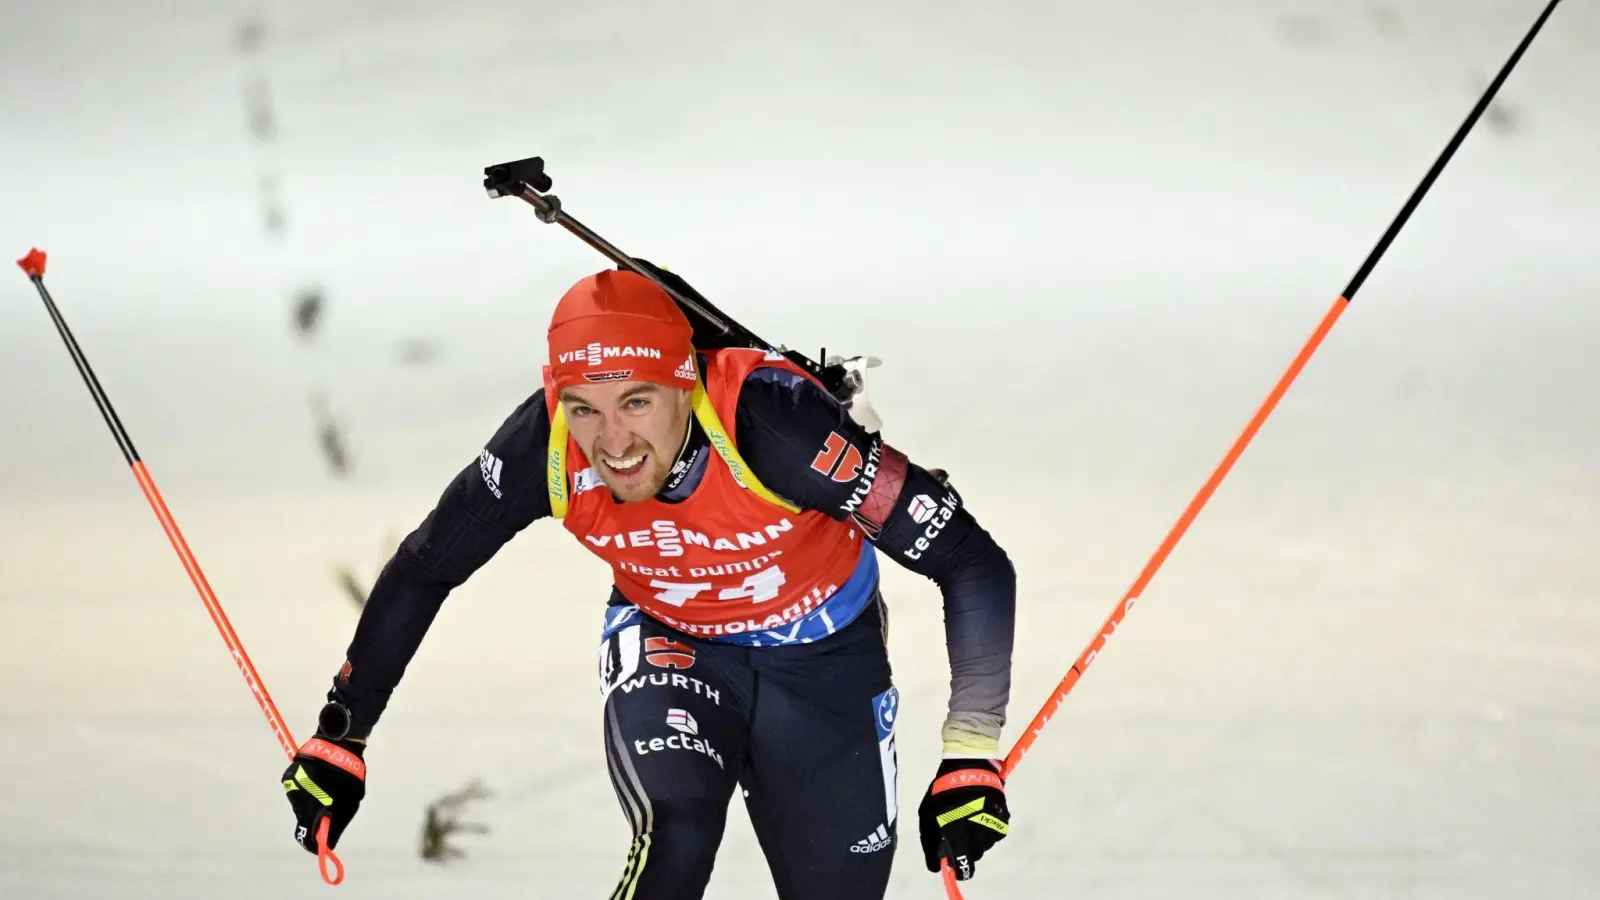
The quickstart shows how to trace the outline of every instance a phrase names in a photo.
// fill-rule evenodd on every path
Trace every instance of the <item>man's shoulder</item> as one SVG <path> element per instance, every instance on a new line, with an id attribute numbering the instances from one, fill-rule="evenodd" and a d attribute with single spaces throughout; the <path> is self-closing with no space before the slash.
<path id="1" fill-rule="evenodd" d="M 470 489 L 476 515 L 493 521 L 514 522 L 519 529 L 535 519 L 550 515 L 549 502 L 545 495 L 546 457 L 551 431 L 549 416 L 542 386 L 523 400 L 507 415 L 491 437 L 481 447 L 476 465 L 470 465 L 458 476 Z"/>
<path id="2" fill-rule="evenodd" d="M 798 404 L 828 406 L 836 405 L 837 401 L 815 380 L 794 368 L 768 361 L 759 362 L 745 374 L 740 386 L 738 405 L 740 415 L 759 410 L 780 413 Z"/>
<path id="3" fill-rule="evenodd" d="M 541 420 L 548 424 L 549 418 L 549 410 L 546 398 L 546 389 L 541 385 L 531 394 L 520 402 L 513 410 L 513 416 L 518 416 L 529 422 Z"/>

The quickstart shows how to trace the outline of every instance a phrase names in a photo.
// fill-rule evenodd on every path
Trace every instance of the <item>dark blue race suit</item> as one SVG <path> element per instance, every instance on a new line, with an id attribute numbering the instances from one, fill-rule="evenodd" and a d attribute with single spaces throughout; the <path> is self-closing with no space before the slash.
<path id="1" fill-rule="evenodd" d="M 880 900 L 885 890 L 899 832 L 894 722 L 899 708 L 886 649 L 887 612 L 874 580 L 869 601 L 833 635 L 806 645 L 751 646 L 690 636 L 649 618 L 612 591 L 600 624 L 599 669 L 606 765 L 635 837 L 615 897 L 654 900 L 701 898 L 712 871 L 733 790 L 739 785 L 782 900 Z M 465 466 L 384 568 L 370 595 L 329 696 L 350 708 L 356 738 L 370 735 L 444 599 L 521 530 L 551 513 L 545 482 L 545 456 L 550 427 L 542 389 L 519 405 L 490 439 L 481 457 Z M 951 690 L 942 736 L 946 756 L 997 756 L 1009 693 L 1015 609 L 1015 572 L 1008 557 L 944 481 L 907 459 L 897 501 L 868 533 L 878 553 L 934 581 L 942 594 Z M 738 450 L 761 483 L 802 508 L 858 523 L 856 506 L 882 468 L 864 467 L 856 479 L 839 483 L 811 465 L 832 434 L 844 437 L 866 460 L 897 452 L 856 423 L 834 398 L 810 380 L 766 367 L 748 377 L 737 403 Z M 690 437 L 659 500 L 679 503 L 694 491 L 708 466 L 723 464 L 693 419 Z M 928 499 L 955 507 L 941 529 L 926 528 Z"/>

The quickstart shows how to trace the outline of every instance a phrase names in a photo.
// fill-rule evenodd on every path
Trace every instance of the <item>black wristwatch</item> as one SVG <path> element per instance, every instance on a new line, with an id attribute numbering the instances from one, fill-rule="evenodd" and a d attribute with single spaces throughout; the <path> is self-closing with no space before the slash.
<path id="1" fill-rule="evenodd" d="M 325 738 L 336 741 L 344 739 L 350 734 L 352 723 L 352 717 L 348 708 L 338 701 L 328 701 L 319 712 L 317 734 Z"/>

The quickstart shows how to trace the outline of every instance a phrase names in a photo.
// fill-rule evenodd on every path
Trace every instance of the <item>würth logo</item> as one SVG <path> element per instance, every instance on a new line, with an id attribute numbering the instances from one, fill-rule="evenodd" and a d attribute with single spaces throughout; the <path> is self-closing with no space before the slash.
<path id="1" fill-rule="evenodd" d="M 657 667 L 681 670 L 692 668 L 695 663 L 695 652 L 692 646 L 664 637 L 650 637 L 645 639 L 644 645 L 646 661 Z"/>
<path id="2" fill-rule="evenodd" d="M 856 479 L 862 470 L 863 459 L 859 451 L 837 432 L 832 432 L 828 437 L 823 448 L 817 455 L 811 465 L 812 469 L 836 482 L 847 483 Z"/>

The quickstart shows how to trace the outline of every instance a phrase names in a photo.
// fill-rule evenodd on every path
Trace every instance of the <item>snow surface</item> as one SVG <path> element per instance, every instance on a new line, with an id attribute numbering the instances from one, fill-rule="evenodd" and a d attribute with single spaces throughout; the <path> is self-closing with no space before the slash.
<path id="1" fill-rule="evenodd" d="M 1021 602 L 1009 746 L 1113 606 L 1542 7 L 1532 0 L 1130 2 L 785 4 L 262 3 L 260 51 L 237 49 L 244 5 L 6 0 L 0 7 L 0 250 L 50 252 L 50 284 L 279 707 L 303 738 L 356 621 L 331 572 L 348 564 L 364 579 L 536 381 L 550 303 L 601 258 L 518 203 L 482 196 L 484 165 L 541 153 L 572 213 L 630 251 L 672 266 L 762 334 L 798 347 L 882 355 L 872 388 L 891 442 L 953 473 L 972 507 L 1018 562 Z M 1594 398 L 1600 382 L 1600 27 L 1592 1 L 1558 8 L 1502 94 L 1512 130 L 1481 125 L 1013 779 L 1014 834 L 981 864 L 968 898 L 1600 897 L 1600 420 Z M 340 850 L 349 879 L 332 895 L 291 840 L 277 747 L 27 283 L 15 273 L 0 298 L 0 681 L 0 897 L 603 897 L 621 872 L 627 835 L 601 760 L 592 653 L 606 572 L 548 522 L 523 535 L 448 602 L 374 738 L 370 795 Z M 903 696 L 901 802 L 912 808 L 934 766 L 947 680 L 934 586 L 890 566 L 891 650 Z M 461 839 L 466 859 L 435 867 L 416 855 L 424 804 L 480 775 L 497 795 L 472 810 L 493 832 Z M 754 837 L 735 811 L 708 898 L 772 897 Z M 356 474 L 334 481 L 320 458 L 306 397 L 318 389 L 348 430 Z M 312 282 L 327 289 L 327 320 L 311 343 L 289 329 L 290 294 Z M 891 897 L 940 897 L 904 828 Z M 280 130 L 270 146 L 250 141 L 243 96 L 264 75 Z M 258 179 L 278 177 L 289 228 L 276 240 L 261 229 Z M 438 342 L 437 363 L 403 367 L 394 348 L 417 336 Z"/>

